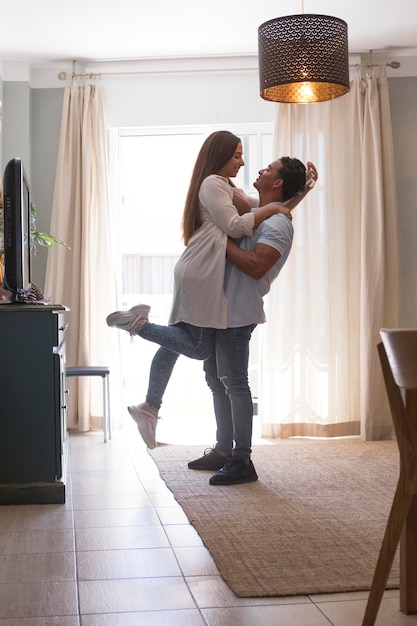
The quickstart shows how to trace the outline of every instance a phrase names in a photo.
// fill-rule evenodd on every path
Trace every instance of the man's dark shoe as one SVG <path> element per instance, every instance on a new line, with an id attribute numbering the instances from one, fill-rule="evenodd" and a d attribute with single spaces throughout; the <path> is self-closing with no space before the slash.
<path id="1" fill-rule="evenodd" d="M 215 448 L 209 448 L 204 451 L 204 453 L 202 457 L 188 463 L 188 469 L 216 471 L 220 469 L 224 466 L 226 462 L 229 457 L 225 457 L 219 454 L 218 453 Z"/>
<path id="2" fill-rule="evenodd" d="M 230 458 L 223 467 L 208 480 L 211 485 L 227 485 L 247 483 L 257 481 L 258 477 L 251 459 L 247 465 L 244 459 L 236 458 Z"/>

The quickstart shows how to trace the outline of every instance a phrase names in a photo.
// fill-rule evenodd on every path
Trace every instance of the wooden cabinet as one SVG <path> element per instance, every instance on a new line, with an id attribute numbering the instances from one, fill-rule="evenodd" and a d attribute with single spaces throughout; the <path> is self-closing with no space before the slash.
<path id="1" fill-rule="evenodd" d="M 65 502 L 66 416 L 65 351 L 66 307 L 59 305 L 0 304 L 0 503 L 52 503 Z"/>

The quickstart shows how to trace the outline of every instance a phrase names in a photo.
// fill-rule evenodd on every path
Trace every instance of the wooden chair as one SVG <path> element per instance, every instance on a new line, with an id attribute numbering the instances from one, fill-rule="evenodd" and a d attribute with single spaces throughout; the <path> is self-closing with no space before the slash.
<path id="1" fill-rule="evenodd" d="M 399 543 L 400 545 L 400 610 L 407 614 L 417 613 L 417 329 L 381 329 L 380 334 L 383 342 L 377 344 L 400 455 L 400 467 L 399 478 L 372 583 L 362 626 L 370 626 L 374 625 L 386 584 Z"/>

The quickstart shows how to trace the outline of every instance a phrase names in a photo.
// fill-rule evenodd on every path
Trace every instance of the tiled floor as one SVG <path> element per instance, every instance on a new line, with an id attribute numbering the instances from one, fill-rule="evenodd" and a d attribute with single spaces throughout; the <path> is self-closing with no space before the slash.
<path id="1" fill-rule="evenodd" d="M 115 432 L 112 441 L 104 444 L 101 432 L 69 437 L 69 470 L 66 505 L 25 505 L 0 507 L 0 626 L 132 626 L 330 626 L 360 626 L 366 605 L 367 593 L 359 593 L 303 597 L 252 599 L 237 599 L 219 576 L 215 564 L 181 509 L 164 485 L 133 424 Z M 376 624 L 380 626 L 404 626 L 417 623 L 417 616 L 405 616 L 399 612 L 398 591 L 385 593 Z"/>

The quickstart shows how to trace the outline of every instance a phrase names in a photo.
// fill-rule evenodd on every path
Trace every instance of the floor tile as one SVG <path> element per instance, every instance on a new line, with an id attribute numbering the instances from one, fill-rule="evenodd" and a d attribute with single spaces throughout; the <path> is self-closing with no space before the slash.
<path id="1" fill-rule="evenodd" d="M 78 615 L 77 591 L 75 582 L 60 582 L 51 583 L 8 584 L 0 584 L 0 617 L 17 617 L 22 618 L 27 617 Z"/>
<path id="2" fill-rule="evenodd" d="M 126 494 L 145 493 L 144 489 L 134 471 L 126 472 L 83 472 L 72 474 L 72 495 L 78 495 L 115 494 Z"/>
<path id="3" fill-rule="evenodd" d="M 17 506 L 6 506 L 0 508 L 0 531 L 36 530 L 47 529 L 71 529 L 73 526 L 73 518 L 72 511 L 67 509 L 64 505 L 21 505 L 21 507 Z"/>
<path id="4" fill-rule="evenodd" d="M 165 531 L 168 537 L 170 544 L 174 547 L 193 547 L 202 546 L 203 542 L 193 526 L 189 524 L 182 524 L 178 525 L 174 524 L 170 524 L 165 527 Z"/>
<path id="5" fill-rule="evenodd" d="M 311 604 L 299 604 L 247 607 L 239 607 L 219 609 L 203 609 L 202 613 L 207 622 L 208 626 L 306 626 L 329 626 L 329 620 L 321 613 L 317 607 Z"/>
<path id="6" fill-rule="evenodd" d="M 0 618 L 0 626 L 80 626 L 79 616 L 52 616 L 50 617 L 32 617 L 24 618 L 20 617 L 16 618 Z"/>
<path id="7" fill-rule="evenodd" d="M 11 532 L 0 532 L 0 555 L 11 554 L 45 553 L 56 552 L 67 552 L 74 551 L 74 536 L 73 529 L 68 529 L 62 530 L 59 529 L 55 530 L 34 530 Z"/>
<path id="8" fill-rule="evenodd" d="M 204 546 L 200 547 L 183 547 L 173 548 L 184 576 L 192 576 L 218 574 L 217 567 L 209 551 Z"/>
<path id="9" fill-rule="evenodd" d="M 321 603 L 316 604 L 323 613 L 331 622 L 335 626 L 361 626 L 363 618 L 365 613 L 367 600 L 353 600 L 347 599 L 344 601 Z M 406 615 L 400 612 L 399 607 L 399 599 L 391 597 L 384 597 L 381 602 L 380 608 L 377 615 L 375 626 L 412 626 L 417 624 L 417 615 Z"/>
<path id="10" fill-rule="evenodd" d="M 197 604 L 200 608 L 253 606 L 279 604 L 309 604 L 312 602 L 305 596 L 253 598 L 238 598 L 219 575 L 212 576 L 187 576 L 186 579 L 191 592 Z"/>
<path id="11" fill-rule="evenodd" d="M 132 493 L 108 494 L 104 493 L 98 494 L 89 494 L 85 495 L 79 494 L 72 495 L 74 511 L 79 510 L 104 509 L 140 508 L 144 507 L 153 508 L 152 503 L 148 495 L 144 492 L 138 492 L 136 493 Z"/>
<path id="12" fill-rule="evenodd" d="M 181 576 L 179 565 L 171 548 L 129 550 L 114 550 L 87 552 L 79 552 L 77 558 L 78 580 L 94 580 L 151 577 Z"/>
<path id="13" fill-rule="evenodd" d="M 102 615 L 90 615 L 82 616 L 81 621 L 81 626 L 206 626 L 206 623 L 197 609 L 192 609 L 188 610 L 156 611 L 149 611 L 130 613 Z"/>
<path id="14" fill-rule="evenodd" d="M 86 528 L 78 529 L 76 533 L 76 543 L 77 551 L 108 550 L 135 549 L 142 548 L 156 548 L 169 547 L 169 543 L 163 528 L 159 526 L 142 526 L 140 527 L 92 528 Z"/>
<path id="15" fill-rule="evenodd" d="M 104 581 L 80 581 L 79 586 L 81 615 L 96 613 L 117 613 L 130 612 L 160 610 L 183 609 L 191 609 L 196 607 L 186 585 L 181 577 L 173 578 L 148 578 Z"/>
<path id="16" fill-rule="evenodd" d="M 75 556 L 74 552 L 61 552 L 59 553 L 40 553 L 17 555 L 3 555 L 0 571 L 0 583 L 56 582 L 65 581 L 75 581 Z"/>
<path id="17" fill-rule="evenodd" d="M 189 524 L 189 520 L 180 506 L 174 507 L 162 507 L 156 506 L 155 509 L 158 516 L 162 524 L 165 525 L 176 524 L 174 525 L 182 524 L 186 525 Z"/>
<path id="18" fill-rule="evenodd" d="M 74 513 L 74 521 L 76 529 L 93 527 L 97 528 L 101 527 L 130 526 L 160 525 L 160 520 L 157 514 L 153 508 L 145 508 L 116 509 L 103 509 L 76 511 Z"/>

